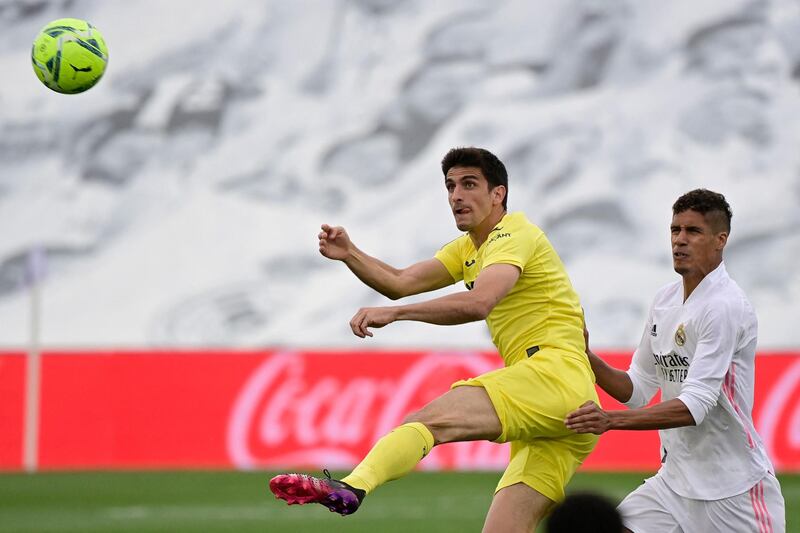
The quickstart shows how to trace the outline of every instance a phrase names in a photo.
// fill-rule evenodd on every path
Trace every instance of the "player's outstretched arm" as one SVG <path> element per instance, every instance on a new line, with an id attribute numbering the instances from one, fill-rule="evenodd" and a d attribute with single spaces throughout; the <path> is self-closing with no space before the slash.
<path id="1" fill-rule="evenodd" d="M 319 236 L 319 250 L 322 255 L 330 259 L 342 261 L 363 283 L 391 299 L 395 300 L 402 297 L 443 288 L 453 283 L 453 278 L 441 262 L 435 259 L 431 259 L 417 263 L 405 269 L 397 269 L 365 253 L 353 244 L 344 228 L 339 226 L 335 227 L 323 224 Z"/>
<path id="2" fill-rule="evenodd" d="M 441 325 L 453 325 L 482 320 L 486 318 L 495 306 L 513 287 L 520 275 L 519 267 L 508 264 L 493 264 L 482 270 L 475 282 L 472 290 L 456 293 L 422 302 L 405 305 L 380 307 L 363 308 L 358 311 L 351 320 L 350 325 L 354 334 L 360 337 L 373 336 L 368 327 L 379 328 L 398 320 L 409 320 Z"/>
<path id="3" fill-rule="evenodd" d="M 578 433 L 588 433 L 601 434 L 611 429 L 642 430 L 665 429 L 695 425 L 695 421 L 687 406 L 681 400 L 674 398 L 650 407 L 627 410 L 604 410 L 592 401 L 586 402 L 578 409 L 567 415 L 565 425 L 570 429 Z"/>

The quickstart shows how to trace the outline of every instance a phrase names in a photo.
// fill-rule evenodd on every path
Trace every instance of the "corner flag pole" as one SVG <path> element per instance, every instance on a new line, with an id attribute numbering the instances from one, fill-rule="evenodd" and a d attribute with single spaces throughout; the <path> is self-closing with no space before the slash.
<path id="1" fill-rule="evenodd" d="M 34 247 L 28 254 L 26 269 L 26 281 L 29 289 L 30 303 L 29 343 L 26 361 L 26 379 L 23 448 L 23 468 L 29 472 L 36 472 L 38 468 L 38 457 L 41 379 L 41 352 L 40 348 L 41 314 L 41 281 L 44 277 L 45 261 L 45 251 L 40 247 Z"/>

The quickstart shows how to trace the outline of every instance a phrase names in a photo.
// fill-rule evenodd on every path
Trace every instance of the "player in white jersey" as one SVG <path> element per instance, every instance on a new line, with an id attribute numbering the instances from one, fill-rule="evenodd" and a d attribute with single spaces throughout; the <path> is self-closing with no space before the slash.
<path id="1" fill-rule="evenodd" d="M 599 386 L 631 409 L 606 411 L 590 401 L 569 415 L 564 423 L 576 432 L 600 434 L 611 429 L 645 430 L 658 428 L 662 447 L 662 465 L 658 473 L 625 498 L 619 507 L 626 529 L 635 533 L 785 532 L 784 501 L 772 466 L 752 420 L 757 319 L 743 291 L 728 275 L 721 257 L 730 231 L 731 210 L 723 195 L 699 188 L 684 195 L 674 203 L 671 230 L 673 266 L 682 279 L 661 289 L 655 296 L 642 338 L 627 372 L 612 368 L 589 350 L 587 332 L 587 352 Z M 660 388 L 662 402 L 645 407 Z"/>

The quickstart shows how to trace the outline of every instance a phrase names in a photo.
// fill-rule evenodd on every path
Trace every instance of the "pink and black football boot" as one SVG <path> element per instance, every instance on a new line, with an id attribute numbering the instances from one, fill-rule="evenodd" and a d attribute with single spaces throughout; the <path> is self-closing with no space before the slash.
<path id="1" fill-rule="evenodd" d="M 332 479 L 328 470 L 323 470 L 326 478 L 318 478 L 304 474 L 295 473 L 278 475 L 271 479 L 269 485 L 271 491 L 277 499 L 285 500 L 289 505 L 297 504 L 318 503 L 326 507 L 332 512 L 336 512 L 342 515 L 348 515 L 353 513 L 358 509 L 366 494 L 364 490 L 358 489 L 338 480 Z"/>

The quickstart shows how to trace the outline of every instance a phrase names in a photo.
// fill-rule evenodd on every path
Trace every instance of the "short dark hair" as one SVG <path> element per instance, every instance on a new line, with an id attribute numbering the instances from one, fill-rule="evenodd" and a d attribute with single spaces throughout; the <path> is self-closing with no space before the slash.
<path id="1" fill-rule="evenodd" d="M 475 167 L 480 168 L 488 183 L 490 190 L 500 185 L 504 186 L 507 191 L 502 203 L 504 209 L 507 209 L 508 189 L 508 175 L 504 164 L 492 153 L 482 148 L 472 147 L 458 147 L 450 150 L 444 157 L 441 163 L 443 174 L 446 176 L 449 170 L 454 167 Z"/>
<path id="2" fill-rule="evenodd" d="M 685 211 L 690 210 L 703 214 L 705 219 L 716 233 L 723 232 L 730 233 L 731 226 L 732 212 L 730 206 L 723 195 L 706 189 L 695 189 L 679 197 L 672 207 L 674 216 Z"/>
<path id="3" fill-rule="evenodd" d="M 620 514 L 612 503 L 604 497 L 597 494 L 588 493 L 577 493 L 567 496 L 564 501 L 555 507 L 547 521 L 546 533 L 621 533 L 623 526 Z"/>

